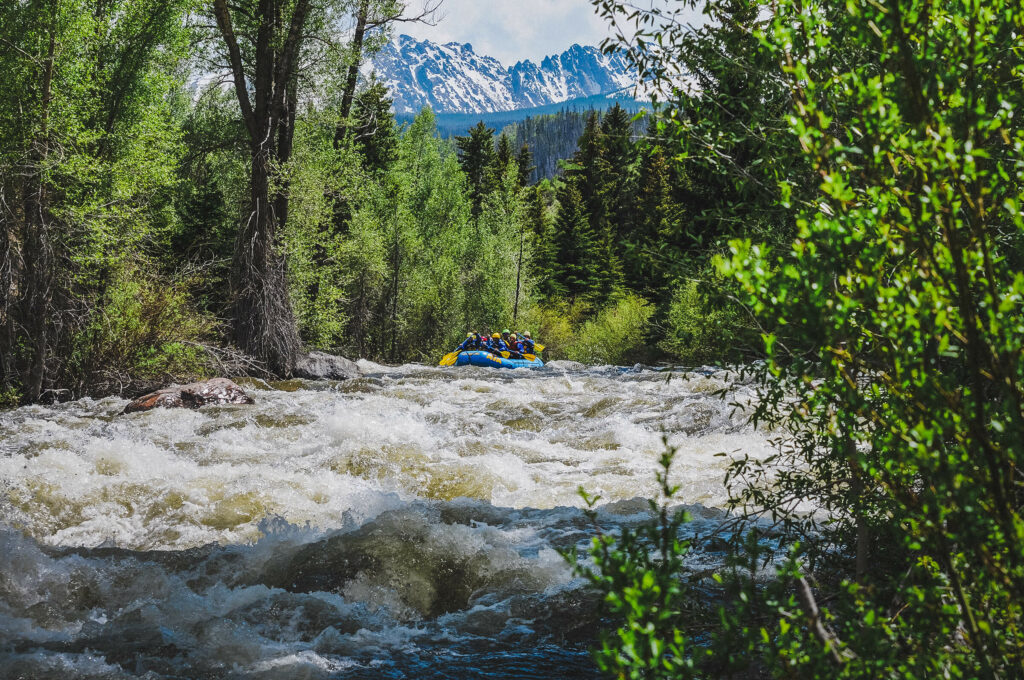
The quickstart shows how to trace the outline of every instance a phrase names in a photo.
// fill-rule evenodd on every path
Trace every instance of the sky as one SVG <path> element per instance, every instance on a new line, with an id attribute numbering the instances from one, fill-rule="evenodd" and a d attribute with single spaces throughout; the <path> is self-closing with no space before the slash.
<path id="1" fill-rule="evenodd" d="M 526 58 L 538 63 L 545 56 L 561 53 L 574 43 L 597 46 L 611 32 L 607 23 L 596 14 L 594 7 L 589 0 L 444 0 L 441 12 L 442 19 L 434 26 L 403 24 L 397 27 L 396 32 L 441 43 L 454 42 L 471 43 L 476 53 L 495 57 L 508 67 Z M 415 8 L 420 0 L 409 0 L 410 9 Z"/>

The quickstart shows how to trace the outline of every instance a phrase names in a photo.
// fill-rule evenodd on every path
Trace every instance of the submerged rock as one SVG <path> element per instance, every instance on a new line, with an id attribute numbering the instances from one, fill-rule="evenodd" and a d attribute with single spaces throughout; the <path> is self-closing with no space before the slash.
<path id="1" fill-rule="evenodd" d="M 210 380 L 159 390 L 138 398 L 127 405 L 124 410 L 124 414 L 148 411 L 157 408 L 190 408 L 194 409 L 211 404 L 253 404 L 254 400 L 238 385 L 226 378 L 216 378 Z"/>
<path id="2" fill-rule="evenodd" d="M 356 363 L 343 357 L 315 351 L 298 360 L 294 373 L 296 377 L 312 380 L 347 380 L 360 376 L 360 371 Z"/>

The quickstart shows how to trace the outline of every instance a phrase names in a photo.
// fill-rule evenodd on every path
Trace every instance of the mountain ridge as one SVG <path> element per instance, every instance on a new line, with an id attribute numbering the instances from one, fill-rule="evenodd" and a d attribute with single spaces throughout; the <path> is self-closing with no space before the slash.
<path id="1" fill-rule="evenodd" d="M 365 69 L 366 74 L 373 72 L 388 89 L 394 99 L 395 112 L 401 114 L 414 113 L 427 106 L 439 113 L 492 113 L 545 106 L 582 98 L 631 90 L 638 82 L 622 54 L 605 54 L 596 47 L 574 44 L 560 54 L 547 56 L 539 64 L 523 59 L 509 68 L 493 57 L 476 53 L 470 43 L 451 42 L 442 44 L 401 35 L 384 47 Z"/>

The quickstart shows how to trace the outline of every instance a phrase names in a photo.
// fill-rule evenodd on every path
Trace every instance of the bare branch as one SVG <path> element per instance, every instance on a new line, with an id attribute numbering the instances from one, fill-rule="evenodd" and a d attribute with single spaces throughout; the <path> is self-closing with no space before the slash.
<path id="1" fill-rule="evenodd" d="M 256 139 L 258 135 L 252 104 L 250 101 L 243 68 L 241 55 L 235 35 L 230 16 L 230 12 L 226 0 L 214 0 L 214 9 L 217 22 L 228 50 L 233 78 L 236 92 L 245 122 L 252 138 Z"/>
<path id="2" fill-rule="evenodd" d="M 430 26 L 437 25 L 445 16 L 438 13 L 443 4 L 443 0 L 424 0 L 422 10 L 417 14 L 405 16 L 405 8 L 398 12 L 378 17 L 370 18 L 367 22 L 367 28 L 374 29 L 393 23 L 421 23 Z"/>

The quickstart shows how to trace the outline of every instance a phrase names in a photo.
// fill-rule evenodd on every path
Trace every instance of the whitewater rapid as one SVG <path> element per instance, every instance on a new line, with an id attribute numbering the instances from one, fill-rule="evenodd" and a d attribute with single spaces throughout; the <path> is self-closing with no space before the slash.
<path id="1" fill-rule="evenodd" d="M 0 412 L 0 678 L 463 678 L 596 677 L 587 653 L 599 621 L 596 603 L 558 551 L 585 545 L 597 529 L 585 518 L 579 487 L 601 497 L 598 525 L 611 532 L 647 519 L 645 498 L 658 493 L 654 473 L 666 443 L 678 449 L 673 475 L 695 520 L 686 530 L 703 537 L 718 529 L 725 515 L 724 468 L 732 455 L 769 456 L 768 437 L 746 424 L 754 388 L 734 374 L 715 371 L 551 367 L 540 371 L 379 366 L 362 361 L 363 377 L 345 382 L 245 383 L 257 405 L 121 414 L 126 401 L 112 398 Z"/>

